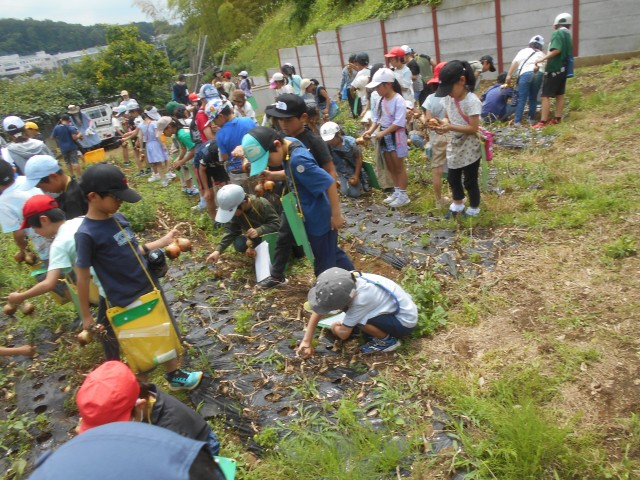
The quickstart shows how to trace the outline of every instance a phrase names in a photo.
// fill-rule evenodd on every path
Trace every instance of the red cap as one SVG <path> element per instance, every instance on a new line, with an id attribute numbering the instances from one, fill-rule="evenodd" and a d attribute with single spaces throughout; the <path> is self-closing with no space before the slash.
<path id="1" fill-rule="evenodd" d="M 188 99 L 191 103 L 199 101 L 200 98 L 198 94 L 196 93 L 191 93 L 188 95 Z"/>
<path id="2" fill-rule="evenodd" d="M 223 73 L 223 77 L 227 78 L 231 78 L 232 77 L 232 73 L 228 71 L 226 71 Z"/>
<path id="3" fill-rule="evenodd" d="M 406 52 L 403 48 L 398 46 L 399 47 L 392 47 L 388 54 L 383 55 L 387 58 L 397 57 L 400 58 L 406 56 Z"/>
<path id="4" fill-rule="evenodd" d="M 23 204 L 23 221 L 21 227 L 21 229 L 29 228 L 27 221 L 30 218 L 34 216 L 38 216 L 48 211 L 59 207 L 58 202 L 50 196 L 42 194 L 38 194 L 31 197 Z"/>
<path id="5" fill-rule="evenodd" d="M 128 366 L 119 361 L 108 361 L 97 368 L 88 375 L 76 395 L 76 402 L 81 418 L 81 422 L 79 426 L 79 433 L 101 425 L 116 422 L 130 421 L 134 407 L 139 396 L 140 388 L 137 379 Z"/>
<path id="6" fill-rule="evenodd" d="M 439 76 L 440 71 L 444 66 L 448 62 L 441 62 L 436 65 L 436 66 L 433 71 L 433 76 L 428 82 L 427 80 L 427 84 L 438 84 L 440 83 Z"/>

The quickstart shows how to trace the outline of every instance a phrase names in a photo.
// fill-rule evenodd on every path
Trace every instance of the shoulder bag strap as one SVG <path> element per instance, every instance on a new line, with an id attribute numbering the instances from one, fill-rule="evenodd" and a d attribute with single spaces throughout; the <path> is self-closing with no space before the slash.
<path id="1" fill-rule="evenodd" d="M 534 50 L 528 58 L 521 64 L 519 69 L 518 70 L 517 77 L 519 77 L 522 69 L 527 62 L 537 51 L 534 49 L 532 50 Z"/>
<path id="2" fill-rule="evenodd" d="M 395 294 L 389 289 L 383 285 L 376 281 L 364 277 L 362 273 L 358 272 L 353 274 L 358 278 L 360 278 L 369 283 L 375 285 L 385 291 L 388 295 L 392 297 L 395 302 L 396 306 L 396 310 L 394 311 L 394 315 L 398 314 L 400 310 L 400 304 L 399 300 Z"/>
<path id="3" fill-rule="evenodd" d="M 156 289 L 156 286 L 146 268 L 140 257 L 139 252 L 137 252 L 135 248 L 129 239 L 129 237 L 118 220 L 114 216 L 113 218 L 114 220 L 123 234 L 124 234 L 128 244 L 143 270 L 153 288 Z"/>
<path id="4" fill-rule="evenodd" d="M 456 107 L 459 113 L 463 119 L 467 124 L 470 124 L 470 121 L 468 116 L 464 114 L 460 106 L 459 100 L 455 99 L 454 98 Z"/>

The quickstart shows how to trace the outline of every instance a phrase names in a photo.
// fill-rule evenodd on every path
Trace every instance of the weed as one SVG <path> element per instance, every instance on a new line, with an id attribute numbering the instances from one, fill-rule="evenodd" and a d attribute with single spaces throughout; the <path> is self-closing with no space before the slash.
<path id="1" fill-rule="evenodd" d="M 440 282 L 429 272 L 422 274 L 412 268 L 408 268 L 405 272 L 402 282 L 402 286 L 405 291 L 411 295 L 418 308 L 418 323 L 412 335 L 418 337 L 434 334 L 433 333 L 439 328 L 447 323 L 447 313 L 445 309 L 447 305 L 445 297 L 441 290 Z"/>
<path id="2" fill-rule="evenodd" d="M 277 444 L 279 439 L 278 430 L 274 427 L 267 427 L 254 436 L 254 440 L 257 444 L 266 449 L 270 449 L 274 448 Z"/>
<path id="3" fill-rule="evenodd" d="M 242 335 L 246 335 L 250 334 L 251 330 L 251 326 L 254 320 L 254 312 L 249 309 L 241 309 L 234 312 L 235 329 L 236 333 Z"/>
<path id="4" fill-rule="evenodd" d="M 612 243 L 605 245 L 605 252 L 606 256 L 610 258 L 617 259 L 623 258 L 635 255 L 637 253 L 637 249 L 636 244 L 634 238 L 630 236 L 625 234 L 620 237 Z"/>
<path id="5" fill-rule="evenodd" d="M 482 262 L 482 255 L 478 252 L 473 252 L 469 254 L 468 257 L 469 262 L 473 263 L 477 263 L 475 264 Z"/>
<path id="6" fill-rule="evenodd" d="M 146 200 L 144 199 L 134 204 L 123 202 L 121 207 L 121 211 L 126 217 L 129 220 L 131 229 L 135 232 L 141 232 L 150 227 L 154 226 L 157 220 L 156 213 L 156 207 L 153 202 L 153 200 Z"/>

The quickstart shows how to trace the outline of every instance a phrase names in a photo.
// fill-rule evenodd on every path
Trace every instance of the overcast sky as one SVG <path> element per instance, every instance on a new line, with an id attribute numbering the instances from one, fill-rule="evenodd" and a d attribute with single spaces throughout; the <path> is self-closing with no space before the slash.
<path id="1" fill-rule="evenodd" d="M 25 19 L 30 17 L 37 20 L 49 20 L 92 25 L 99 23 L 120 24 L 143 21 L 151 21 L 139 8 L 132 5 L 132 0 L 16 0 L 0 0 L 0 18 L 9 18 Z"/>

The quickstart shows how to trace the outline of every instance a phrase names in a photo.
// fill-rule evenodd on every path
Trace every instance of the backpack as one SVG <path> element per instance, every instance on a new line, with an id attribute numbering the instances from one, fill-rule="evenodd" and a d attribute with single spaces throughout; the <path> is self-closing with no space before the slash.
<path id="1" fill-rule="evenodd" d="M 199 110 L 194 115 L 192 119 L 191 123 L 189 126 L 189 131 L 191 139 L 194 144 L 198 145 L 202 143 L 202 140 L 200 132 L 197 126 L 196 117 L 197 113 L 203 110 Z"/>

